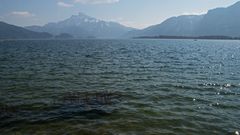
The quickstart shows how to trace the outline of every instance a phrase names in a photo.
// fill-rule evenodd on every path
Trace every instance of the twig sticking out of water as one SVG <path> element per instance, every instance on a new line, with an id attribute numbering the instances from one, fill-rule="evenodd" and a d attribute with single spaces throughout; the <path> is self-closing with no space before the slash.
<path id="1" fill-rule="evenodd" d="M 108 91 L 104 91 L 102 92 L 72 92 L 64 93 L 62 97 L 61 99 L 60 97 L 60 102 L 74 104 L 91 105 L 108 105 L 113 103 L 113 100 L 117 99 L 119 96 L 118 94 L 109 92 Z"/>

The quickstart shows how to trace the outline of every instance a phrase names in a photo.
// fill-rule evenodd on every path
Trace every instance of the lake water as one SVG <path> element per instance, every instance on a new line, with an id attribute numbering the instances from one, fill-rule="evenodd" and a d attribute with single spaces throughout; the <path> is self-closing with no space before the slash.
<path id="1" fill-rule="evenodd" d="M 240 131 L 240 41 L 194 40 L 91 40 L 23 41 L 0 41 L 0 135 L 7 135 L 63 135 L 98 135 L 157 135 L 161 134 L 184 135 L 200 135 L 204 134 L 215 135 L 233 135 Z M 67 99 L 73 96 L 75 99 Z"/>

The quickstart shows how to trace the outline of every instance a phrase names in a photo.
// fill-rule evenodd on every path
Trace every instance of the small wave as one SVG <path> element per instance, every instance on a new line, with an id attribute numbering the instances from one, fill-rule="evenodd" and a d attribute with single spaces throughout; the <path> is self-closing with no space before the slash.
<path id="1" fill-rule="evenodd" d="M 240 86 L 240 85 L 237 85 L 228 83 L 224 84 L 214 83 L 202 83 L 204 84 L 199 84 L 199 86 L 210 86 L 214 87 L 227 88 L 235 88 Z"/>

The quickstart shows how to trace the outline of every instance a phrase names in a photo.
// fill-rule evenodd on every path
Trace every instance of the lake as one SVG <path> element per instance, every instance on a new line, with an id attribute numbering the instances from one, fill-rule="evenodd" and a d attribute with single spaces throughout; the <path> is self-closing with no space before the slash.
<path id="1" fill-rule="evenodd" d="M 0 41 L 0 134 L 7 135 L 41 135 L 45 134 L 60 135 L 98 135 L 157 135 L 161 134 L 184 135 L 200 135 L 205 134 L 214 135 L 235 135 L 240 129 L 240 41 L 208 40 L 137 40 L 99 40 L 34 40 Z"/>

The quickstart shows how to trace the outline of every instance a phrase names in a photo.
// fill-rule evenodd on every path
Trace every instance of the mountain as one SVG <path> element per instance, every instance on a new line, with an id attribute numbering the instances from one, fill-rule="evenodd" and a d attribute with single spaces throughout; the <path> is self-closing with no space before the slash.
<path id="1" fill-rule="evenodd" d="M 200 23 L 203 16 L 192 15 L 186 16 L 188 15 L 183 15 L 185 16 L 173 17 L 168 19 L 162 23 L 158 25 L 151 26 L 145 29 L 141 30 L 137 30 L 129 32 L 126 36 L 126 37 L 130 37 L 147 36 L 156 36 L 160 35 L 177 36 L 190 36 L 194 34 L 196 28 L 199 24 Z"/>
<path id="2" fill-rule="evenodd" d="M 108 22 L 100 20 L 97 19 L 86 15 L 81 13 L 77 14 L 79 15 L 74 15 L 67 19 L 56 23 L 49 23 L 43 26 L 32 26 L 26 27 L 27 29 L 38 32 L 48 32 L 54 35 L 58 35 L 62 33 L 67 33 L 77 38 L 95 37 L 98 38 L 117 38 L 123 35 L 132 30 L 135 30 L 132 28 L 126 27 L 120 24 L 113 22 Z"/>
<path id="3" fill-rule="evenodd" d="M 219 8 L 211 10 L 210 9 L 206 15 L 205 14 L 200 24 L 196 29 L 195 34 L 200 36 L 204 35 L 208 36 L 209 35 L 220 35 L 229 36 L 240 37 L 240 1 L 235 4 L 229 7 L 225 8 Z"/>
<path id="4" fill-rule="evenodd" d="M 39 32 L 35 32 L 25 29 L 21 27 L 16 26 L 8 24 L 4 22 L 0 22 L 0 39 L 42 39 L 51 38 L 52 36 L 51 34 L 47 33 Z"/>
<path id="5" fill-rule="evenodd" d="M 157 36 L 161 35 L 174 36 L 223 36 L 240 37 L 240 2 L 238 2 L 233 5 L 226 8 L 219 8 L 211 10 L 209 10 L 207 14 L 199 15 L 184 15 L 176 17 L 172 17 L 168 19 L 162 23 L 157 25 L 151 26 L 145 29 L 132 31 L 126 34 L 125 37 L 129 37 L 150 36 Z"/>

